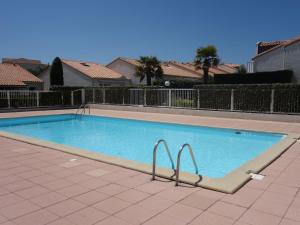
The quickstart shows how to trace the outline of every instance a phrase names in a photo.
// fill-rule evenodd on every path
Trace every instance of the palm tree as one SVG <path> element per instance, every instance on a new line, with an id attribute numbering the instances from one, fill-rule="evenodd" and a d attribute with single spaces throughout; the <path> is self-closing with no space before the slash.
<path id="1" fill-rule="evenodd" d="M 141 64 L 140 65 L 136 67 L 136 74 L 139 78 L 140 76 L 140 83 L 146 76 L 147 81 L 147 85 L 150 86 L 152 83 L 152 78 L 160 79 L 162 77 L 163 73 L 163 71 L 161 67 L 160 62 L 156 57 L 148 56 L 141 56 L 139 60 L 137 61 Z"/>
<path id="2" fill-rule="evenodd" d="M 209 68 L 213 66 L 215 66 L 219 64 L 219 58 L 217 54 L 217 50 L 215 46 L 211 45 L 207 45 L 209 46 L 197 48 L 196 55 L 194 62 L 196 68 L 204 70 L 203 71 L 204 77 L 204 83 L 207 84 L 208 82 L 209 72 Z"/>

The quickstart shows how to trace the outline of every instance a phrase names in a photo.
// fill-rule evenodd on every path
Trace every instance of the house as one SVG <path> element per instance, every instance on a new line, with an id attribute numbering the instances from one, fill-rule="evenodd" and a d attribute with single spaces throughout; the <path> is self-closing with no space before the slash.
<path id="1" fill-rule="evenodd" d="M 75 87 L 80 87 L 103 86 L 121 86 L 125 85 L 129 82 L 125 76 L 102 65 L 97 63 L 74 60 L 67 60 L 63 59 L 62 62 L 64 82 L 64 86 Z M 49 91 L 50 87 L 50 66 L 48 69 L 41 73 L 38 77 L 44 81 L 44 89 Z"/>
<path id="2" fill-rule="evenodd" d="M 203 70 L 196 68 L 194 64 L 189 62 L 186 63 L 174 61 L 169 61 L 167 62 L 163 62 L 161 65 L 164 74 L 163 75 L 165 80 L 185 80 L 195 82 L 203 82 Z M 140 78 L 136 76 L 136 68 L 139 64 L 138 60 L 120 57 L 117 58 L 107 65 L 107 67 L 120 73 L 124 75 L 129 79 L 130 79 L 132 84 L 147 84 L 145 79 L 140 83 Z M 209 68 L 209 75 L 214 76 L 214 74 L 229 74 L 236 73 L 240 65 L 236 64 L 220 64 L 220 65 Z"/>
<path id="3" fill-rule="evenodd" d="M 17 89 L 38 90 L 42 90 L 43 88 L 43 81 L 38 78 L 31 73 L 26 70 L 19 65 L 15 64 L 5 63 L 1 63 L 0 66 L 0 89 Z"/>
<path id="4" fill-rule="evenodd" d="M 49 67 L 49 65 L 45 64 L 44 64 L 39 60 L 23 58 L 2 58 L 2 63 L 13 64 L 19 65 L 20 66 L 25 69 L 31 73 L 35 75 L 37 75 Z"/>
<path id="5" fill-rule="evenodd" d="M 280 41 L 264 42 L 257 42 L 257 48 L 256 57 L 252 58 L 253 62 L 253 71 L 256 72 L 277 71 L 282 70 L 292 70 L 294 75 L 294 81 L 300 84 L 300 37 L 289 40 Z"/>
<path id="6" fill-rule="evenodd" d="M 163 75 L 166 80 L 179 80 L 177 79 L 198 82 L 202 82 L 203 76 L 201 73 L 177 65 L 171 62 L 162 62 L 161 66 L 163 70 Z M 106 67 L 111 69 L 126 76 L 127 79 L 131 81 L 131 84 L 146 84 L 146 79 L 145 79 L 141 82 L 140 83 L 140 78 L 136 76 L 136 68 L 139 64 L 138 60 L 120 57 L 114 60 L 106 66 Z"/>

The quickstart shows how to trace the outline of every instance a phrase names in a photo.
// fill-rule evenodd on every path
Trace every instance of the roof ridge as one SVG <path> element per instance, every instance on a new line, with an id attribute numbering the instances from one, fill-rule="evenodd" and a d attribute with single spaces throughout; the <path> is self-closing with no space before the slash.
<path id="1" fill-rule="evenodd" d="M 101 63 L 89 61 L 85 61 L 73 59 L 61 59 L 61 61 L 68 61 L 75 62 L 84 63 L 88 63 L 100 65 L 104 66 L 106 65 L 101 64 Z"/>

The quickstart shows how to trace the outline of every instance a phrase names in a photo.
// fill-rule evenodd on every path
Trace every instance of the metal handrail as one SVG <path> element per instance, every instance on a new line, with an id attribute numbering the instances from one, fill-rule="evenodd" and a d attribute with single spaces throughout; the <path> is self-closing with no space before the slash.
<path id="1" fill-rule="evenodd" d="M 188 147 L 190 155 L 192 159 L 195 169 L 195 172 L 198 176 L 198 167 L 193 153 L 192 146 L 191 148 L 190 144 L 186 143 L 185 144 L 184 143 L 178 153 L 177 159 L 176 176 L 176 184 L 174 185 L 178 186 L 179 180 L 180 164 L 181 155 L 185 147 Z"/>
<path id="2" fill-rule="evenodd" d="M 77 110 L 76 111 L 75 116 L 76 118 L 79 114 L 81 108 L 82 110 L 80 114 L 80 116 L 87 114 L 86 113 L 86 108 L 88 108 L 89 115 L 90 113 L 90 106 L 86 104 L 81 104 Z"/>
<path id="3" fill-rule="evenodd" d="M 164 139 L 160 139 L 155 145 L 153 151 L 153 161 L 152 176 L 152 180 L 155 180 L 156 168 L 156 154 L 158 147 L 160 143 L 163 143 L 167 152 L 167 153 L 172 165 L 172 168 L 175 172 L 175 168 L 173 160 L 170 152 L 166 141 Z"/>

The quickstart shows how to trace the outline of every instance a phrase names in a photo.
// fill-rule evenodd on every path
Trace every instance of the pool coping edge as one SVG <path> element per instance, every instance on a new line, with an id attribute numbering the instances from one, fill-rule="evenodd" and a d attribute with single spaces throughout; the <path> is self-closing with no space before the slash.
<path id="1" fill-rule="evenodd" d="M 252 178 L 248 171 L 253 171 L 258 173 L 269 165 L 289 148 L 299 139 L 299 135 L 291 133 L 286 135 L 284 139 L 277 143 L 257 157 L 253 159 L 221 178 L 211 178 L 190 173 L 184 172 L 180 172 L 179 181 L 185 183 L 198 186 L 209 189 L 231 194 L 236 191 Z M 4 131 L 0 131 L 0 136 L 38 146 L 45 147 L 71 154 L 83 157 L 121 167 L 134 170 L 152 175 L 152 165 L 136 162 L 138 161 L 129 160 L 90 151 L 51 142 L 40 140 L 36 138 L 27 137 L 10 133 Z M 173 180 L 175 180 L 174 171 L 170 169 L 160 168 L 156 168 L 157 176 Z"/>

